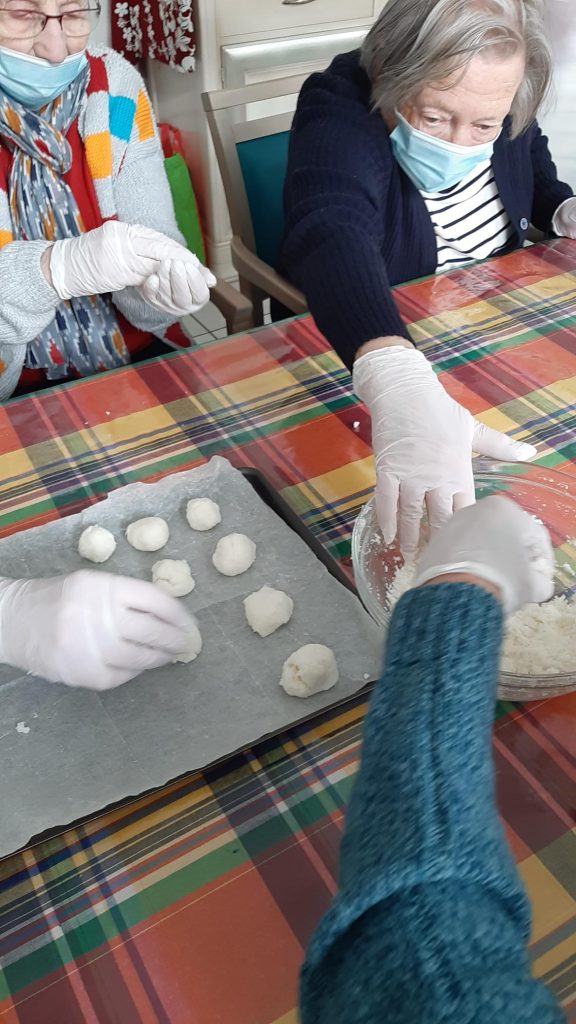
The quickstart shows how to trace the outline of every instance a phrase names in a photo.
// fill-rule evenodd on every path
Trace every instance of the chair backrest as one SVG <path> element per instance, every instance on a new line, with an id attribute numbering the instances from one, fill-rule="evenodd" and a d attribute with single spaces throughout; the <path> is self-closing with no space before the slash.
<path id="1" fill-rule="evenodd" d="M 271 267 L 275 266 L 283 229 L 283 204 L 282 197 L 288 151 L 289 135 L 298 93 L 308 74 L 299 75 L 233 89 L 204 93 L 202 99 L 207 116 L 224 186 L 234 235 L 238 236 L 250 250 Z M 293 110 L 252 117 L 250 106 L 257 103 L 259 111 L 265 102 L 294 96 Z"/>

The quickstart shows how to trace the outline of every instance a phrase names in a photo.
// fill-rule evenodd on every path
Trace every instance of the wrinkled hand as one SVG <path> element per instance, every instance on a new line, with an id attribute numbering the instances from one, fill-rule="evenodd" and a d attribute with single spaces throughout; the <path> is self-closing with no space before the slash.
<path id="1" fill-rule="evenodd" d="M 216 284 L 216 279 L 209 269 L 203 266 L 192 253 L 187 260 L 178 259 L 162 260 L 155 271 L 137 290 L 142 297 L 148 304 L 177 318 L 196 312 L 208 303 L 210 298 L 209 289 Z"/>
<path id="2" fill-rule="evenodd" d="M 432 534 L 458 509 L 475 502 L 475 493 L 471 459 L 472 451 L 506 462 L 532 458 L 537 452 L 533 446 L 515 441 L 481 424 L 447 394 L 424 355 L 416 350 L 399 347 L 388 347 L 368 352 L 356 360 L 353 373 L 355 391 L 368 407 L 372 421 L 372 437 L 377 475 L 376 492 L 377 517 L 386 543 L 392 543 L 399 527 L 400 546 L 406 560 L 413 558 L 419 542 L 420 522 L 425 504 Z"/>
<path id="3" fill-rule="evenodd" d="M 108 222 L 100 227 L 73 238 L 57 241 L 51 246 L 49 268 L 52 284 L 59 297 L 64 300 L 74 297 L 120 291 L 127 287 L 140 285 L 156 272 L 163 261 L 178 260 L 185 263 L 197 263 L 196 257 L 181 245 L 155 230 L 122 222 Z"/>
<path id="4" fill-rule="evenodd" d="M 555 233 L 561 237 L 576 238 L 576 197 L 572 197 L 564 201 L 559 207 L 554 215 L 552 222 L 552 228 Z"/>
<path id="5" fill-rule="evenodd" d="M 97 690 L 110 689 L 125 682 L 147 669 L 165 665 L 186 648 L 187 632 L 194 621 L 183 605 L 150 583 L 92 570 L 81 570 L 71 574 L 43 579 L 19 580 L 0 580 L 0 660 L 54 682 Z"/>
<path id="6" fill-rule="evenodd" d="M 433 536 L 417 564 L 414 586 L 418 586 L 436 577 L 452 573 L 462 573 L 480 577 L 501 589 L 505 612 L 512 613 L 528 602 L 541 602 L 550 598 L 554 592 L 553 578 L 554 556 L 549 533 L 545 527 L 511 500 L 501 496 L 491 496 L 470 507 L 460 510 Z"/>

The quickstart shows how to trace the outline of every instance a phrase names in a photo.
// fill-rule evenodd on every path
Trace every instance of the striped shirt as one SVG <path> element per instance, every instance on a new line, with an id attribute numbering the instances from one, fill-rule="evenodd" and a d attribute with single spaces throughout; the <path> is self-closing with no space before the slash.
<path id="1" fill-rule="evenodd" d="M 437 243 L 437 272 L 454 268 L 495 255 L 507 244 L 514 233 L 514 229 L 503 206 L 495 180 L 491 161 L 487 160 L 479 164 L 460 182 L 448 189 L 433 193 L 420 191 L 432 221 Z"/>

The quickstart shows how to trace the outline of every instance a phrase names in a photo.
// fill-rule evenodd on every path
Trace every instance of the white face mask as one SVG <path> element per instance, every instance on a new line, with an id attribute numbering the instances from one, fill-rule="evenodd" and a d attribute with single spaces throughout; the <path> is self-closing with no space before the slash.
<path id="1" fill-rule="evenodd" d="M 0 46 L 0 88 L 7 96 L 32 109 L 37 109 L 49 103 L 62 93 L 67 86 L 72 82 L 87 64 L 86 52 L 82 50 L 65 58 L 61 63 L 53 64 L 46 60 L 22 53 Z"/>
<path id="2" fill-rule="evenodd" d="M 395 158 L 419 190 L 434 192 L 449 188 L 465 178 L 478 164 L 491 158 L 496 139 L 474 146 L 461 146 L 427 134 L 415 128 L 396 110 L 397 126 L 389 135 Z"/>

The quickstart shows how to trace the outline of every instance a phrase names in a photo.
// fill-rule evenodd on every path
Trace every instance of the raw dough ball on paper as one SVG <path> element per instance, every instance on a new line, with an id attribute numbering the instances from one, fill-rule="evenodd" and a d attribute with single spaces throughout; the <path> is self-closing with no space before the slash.
<path id="1" fill-rule="evenodd" d="M 209 498 L 197 498 L 188 501 L 186 512 L 186 516 L 189 526 L 193 529 L 199 531 L 206 531 L 211 529 L 221 522 L 221 513 L 218 504 Z"/>
<path id="2" fill-rule="evenodd" d="M 289 621 L 293 612 L 294 603 L 290 596 L 284 592 L 264 585 L 261 589 L 247 596 L 243 601 L 247 622 L 251 628 L 262 637 L 267 637 Z"/>
<path id="3" fill-rule="evenodd" d="M 155 551 L 165 546 L 169 538 L 169 530 L 168 525 L 165 520 L 159 517 L 146 517 L 135 521 L 129 525 L 126 531 L 126 537 L 129 543 L 136 549 L 140 551 Z"/>
<path id="4" fill-rule="evenodd" d="M 189 564 L 184 560 L 163 559 L 155 563 L 152 567 L 152 581 L 165 592 L 175 597 L 181 597 L 190 593 L 195 588 L 195 581 L 192 576 Z"/>
<path id="5" fill-rule="evenodd" d="M 244 534 L 232 533 L 220 539 L 212 556 L 213 565 L 219 572 L 227 576 L 236 576 L 248 570 L 254 562 L 256 557 L 256 544 Z"/>
<path id="6" fill-rule="evenodd" d="M 188 663 L 194 660 L 200 654 L 203 645 L 200 630 L 196 625 L 193 625 L 188 633 L 186 649 L 179 655 L 173 659 L 173 663 Z"/>
<path id="7" fill-rule="evenodd" d="M 89 526 L 82 533 L 79 539 L 78 548 L 79 553 L 82 557 L 95 563 L 102 563 L 108 560 L 114 552 L 116 548 L 116 541 L 112 533 L 108 530 L 99 526 Z"/>
<path id="8" fill-rule="evenodd" d="M 316 693 L 332 688 L 338 680 L 339 674 L 336 659 L 332 650 L 325 645 L 317 644 L 308 644 L 293 652 L 284 663 L 280 683 L 287 694 L 297 697 L 308 697 Z"/>

